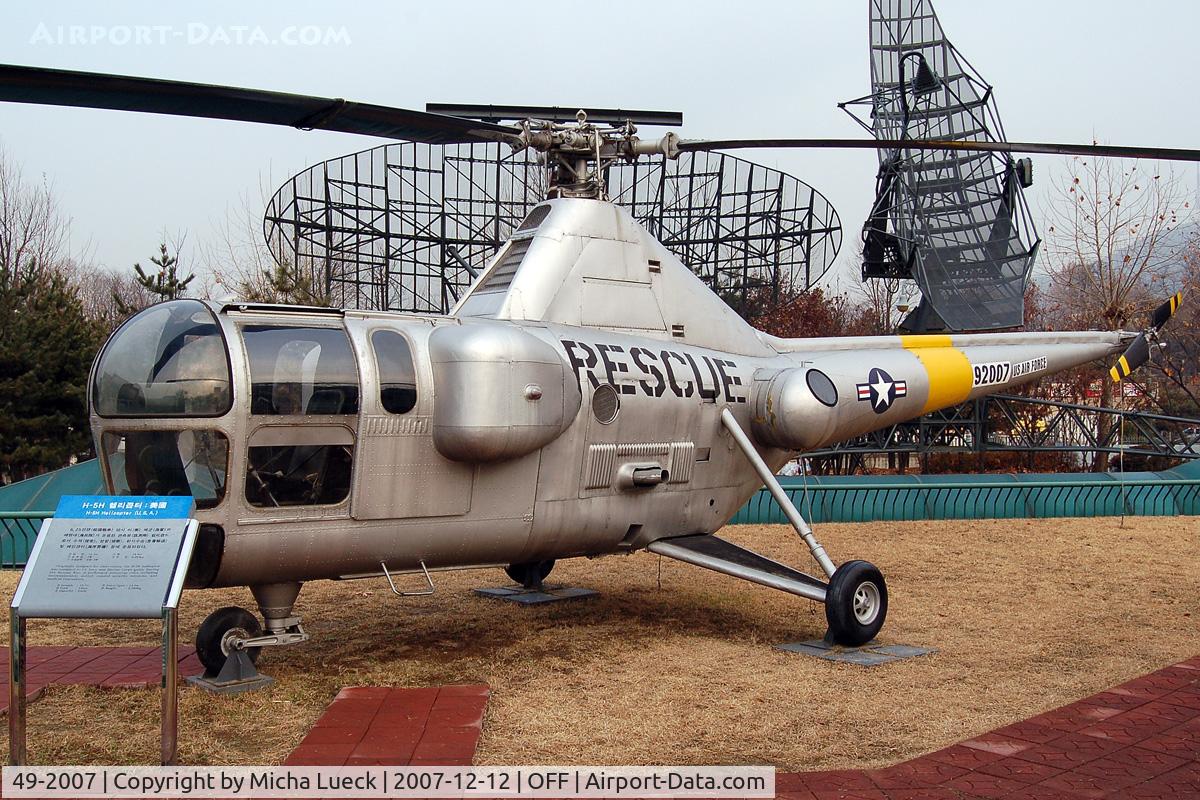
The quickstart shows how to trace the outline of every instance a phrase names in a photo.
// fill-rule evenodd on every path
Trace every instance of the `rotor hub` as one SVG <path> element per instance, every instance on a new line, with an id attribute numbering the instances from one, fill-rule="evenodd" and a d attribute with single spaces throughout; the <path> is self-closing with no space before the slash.
<path id="1" fill-rule="evenodd" d="M 574 123 L 560 123 L 548 120 L 527 119 L 520 122 L 520 132 L 513 144 L 514 151 L 528 147 L 541 152 L 548 172 L 547 197 L 570 197 L 594 199 L 608 199 L 605 181 L 606 169 L 619 160 L 632 161 L 640 155 L 660 154 L 671 159 L 679 156 L 678 136 L 671 132 L 655 142 L 638 139 L 636 126 L 630 120 L 618 125 L 603 125 L 588 122 L 586 111 L 579 110 Z"/>

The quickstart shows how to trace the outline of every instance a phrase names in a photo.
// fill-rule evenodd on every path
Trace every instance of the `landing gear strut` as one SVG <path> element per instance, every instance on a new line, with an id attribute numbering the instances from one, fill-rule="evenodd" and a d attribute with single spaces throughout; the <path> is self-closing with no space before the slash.
<path id="1" fill-rule="evenodd" d="M 853 647 L 864 645 L 876 636 L 884 624 L 888 606 L 887 588 L 881 572 L 873 565 L 864 561 L 850 561 L 836 567 L 807 524 L 730 410 L 726 408 L 721 411 L 721 421 L 780 507 L 789 522 L 809 547 L 811 554 L 829 580 L 823 591 L 828 627 L 827 640 L 833 643 Z"/>
<path id="2" fill-rule="evenodd" d="M 250 611 L 237 607 L 224 607 L 210 614 L 199 627 L 196 638 L 197 655 L 209 676 L 219 675 L 229 657 L 240 651 L 248 655 L 251 666 L 257 661 L 262 647 L 296 644 L 306 641 L 311 637 L 302 629 L 300 618 L 292 615 L 293 606 L 303 584 L 297 582 L 260 585 L 250 587 L 265 622 L 264 627 Z"/>
<path id="3" fill-rule="evenodd" d="M 555 564 L 555 560 L 547 560 L 543 561 L 509 565 L 505 570 L 506 574 L 514 581 L 529 591 L 539 591 L 543 589 L 543 582 L 552 570 Z"/>

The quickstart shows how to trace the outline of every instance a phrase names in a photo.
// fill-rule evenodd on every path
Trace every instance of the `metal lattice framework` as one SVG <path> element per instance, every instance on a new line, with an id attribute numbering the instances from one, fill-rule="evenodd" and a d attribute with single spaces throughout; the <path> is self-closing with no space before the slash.
<path id="1" fill-rule="evenodd" d="M 921 305 L 903 326 L 914 330 L 983 330 L 1021 326 L 1025 285 L 1040 243 L 1021 189 L 1031 181 L 1030 162 L 1015 161 L 1004 153 L 901 149 L 881 150 L 876 201 L 864 231 L 864 277 L 915 279 L 924 297 Z M 929 0 L 871 0 L 870 26 L 872 95 L 842 104 L 843 108 L 861 106 L 865 113 L 855 118 L 879 139 L 932 139 L 970 141 L 1004 141 L 1004 135 L 991 88 L 947 39 Z"/>
<path id="2" fill-rule="evenodd" d="M 323 162 L 295 175 L 276 192 L 265 212 L 264 233 L 277 262 L 308 274 L 314 285 L 326 287 L 331 304 L 349 308 L 445 313 L 470 285 L 472 276 L 505 241 L 531 208 L 545 197 L 546 176 L 534 153 L 496 144 L 447 145 L 398 142 Z M 687 153 L 674 160 L 643 160 L 611 166 L 605 180 L 614 203 L 623 205 L 691 269 L 735 306 L 779 298 L 782 291 L 809 288 L 832 264 L 841 242 L 840 220 L 830 202 L 814 188 L 790 175 L 721 153 Z"/>

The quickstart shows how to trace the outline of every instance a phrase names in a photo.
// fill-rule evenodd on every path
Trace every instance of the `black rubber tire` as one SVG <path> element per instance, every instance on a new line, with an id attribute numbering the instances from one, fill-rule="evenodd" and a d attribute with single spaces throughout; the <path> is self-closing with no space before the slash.
<path id="1" fill-rule="evenodd" d="M 888 605 L 887 587 L 881 572 L 870 562 L 857 560 L 844 563 L 836 570 L 829 583 L 825 607 L 830 637 L 835 644 L 854 647 L 863 645 L 875 638 L 885 622 Z M 874 586 L 877 595 L 876 612 L 865 622 L 860 620 L 855 612 L 855 595 L 864 584 Z M 865 592 L 871 592 L 870 588 L 864 588 Z"/>
<path id="2" fill-rule="evenodd" d="M 198 628 L 196 636 L 196 653 L 209 676 L 216 676 L 225 663 L 228 653 L 222 649 L 222 640 L 228 632 L 234 629 L 240 629 L 250 637 L 261 635 L 263 629 L 257 618 L 251 612 L 239 607 L 224 607 L 215 611 L 206 618 Z M 250 648 L 245 651 L 252 662 L 257 662 L 261 648 Z"/>
<path id="3" fill-rule="evenodd" d="M 504 569 L 508 577 L 526 589 L 536 589 L 541 588 L 543 582 L 552 570 L 555 564 L 553 559 L 544 561 L 510 565 Z"/>

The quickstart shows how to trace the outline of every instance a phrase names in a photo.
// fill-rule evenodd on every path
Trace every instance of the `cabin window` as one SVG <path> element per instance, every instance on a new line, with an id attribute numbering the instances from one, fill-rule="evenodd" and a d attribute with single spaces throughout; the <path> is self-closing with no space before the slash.
<path id="1" fill-rule="evenodd" d="M 380 402 L 385 411 L 394 414 L 405 414 L 415 407 L 417 399 L 416 374 L 411 348 L 406 338 L 395 331 L 377 330 L 370 336 L 375 357 L 380 386 Z"/>
<path id="2" fill-rule="evenodd" d="M 251 384 L 251 415 L 328 415 L 357 413 L 359 392 L 357 367 L 346 332 L 339 328 L 327 328 L 274 325 L 244 325 L 242 331 L 250 366 Z"/>
<path id="3" fill-rule="evenodd" d="M 229 448 L 228 438 L 217 430 L 186 430 L 178 431 L 142 430 L 122 432 L 104 432 L 101 438 L 102 457 L 105 462 L 114 493 L 120 495 L 192 495 L 199 509 L 213 508 L 221 502 L 225 493 Z"/>
<path id="4" fill-rule="evenodd" d="M 104 417 L 221 416 L 230 409 L 232 401 L 230 364 L 222 335 L 214 315 L 204 304 L 195 300 L 181 300 L 155 305 L 135 315 L 122 325 L 106 345 L 96 367 L 92 389 L 92 403 L 97 414 Z"/>
<path id="5" fill-rule="evenodd" d="M 353 435 L 348 429 L 338 426 L 307 426 L 298 429 L 290 426 L 269 426 L 256 431 L 249 440 L 245 494 L 248 504 L 257 507 L 277 507 L 307 505 L 333 505 L 348 498 L 351 481 L 353 454 Z"/>

